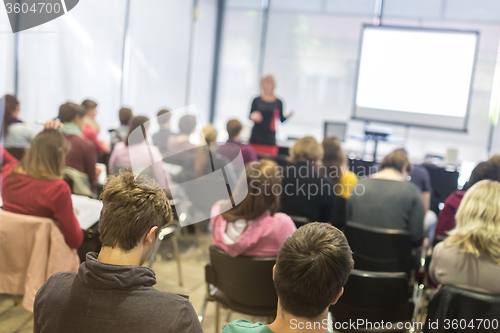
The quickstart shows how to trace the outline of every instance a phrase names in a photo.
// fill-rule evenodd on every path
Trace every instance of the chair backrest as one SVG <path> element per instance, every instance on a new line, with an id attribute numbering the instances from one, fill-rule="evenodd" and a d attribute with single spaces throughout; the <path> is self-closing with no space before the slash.
<path id="1" fill-rule="evenodd" d="M 353 269 L 344 288 L 344 292 L 337 303 L 329 308 L 336 321 L 347 321 L 351 319 L 355 321 L 357 317 L 372 321 L 379 321 L 383 320 L 392 322 L 403 321 L 411 319 L 414 304 L 410 302 L 411 294 L 409 287 L 409 281 L 408 274 L 401 272 L 370 272 Z"/>
<path id="2" fill-rule="evenodd" d="M 353 252 L 356 269 L 379 272 L 408 272 L 417 266 L 412 255 L 412 245 L 409 232 L 405 230 L 389 229 L 368 226 L 352 222 L 347 222 L 345 230 L 345 235 Z"/>
<path id="3" fill-rule="evenodd" d="M 71 249 L 66 243 L 63 235 L 52 219 L 12 213 L 0 209 L 0 294 L 24 295 L 23 306 L 27 309 L 32 311 L 33 302 L 36 292 L 51 275 L 60 271 L 77 271 L 80 263 L 76 250 Z"/>
<path id="4" fill-rule="evenodd" d="M 209 250 L 210 254 L 210 263 L 206 267 L 206 282 L 213 285 L 223 292 L 227 298 L 236 303 L 252 307 L 263 307 L 277 305 L 277 295 L 275 289 L 272 275 L 273 267 L 276 261 L 276 257 L 244 257 L 246 256 L 233 257 L 229 256 L 226 252 L 212 245 Z"/>
<path id="5" fill-rule="evenodd" d="M 458 325 L 457 329 L 462 332 L 500 332 L 500 295 L 486 294 L 449 285 L 443 285 L 430 301 L 428 308 L 426 324 L 424 328 L 424 332 L 435 333 L 449 331 L 445 330 L 444 323 L 445 319 L 449 320 L 450 326 L 455 323 Z M 439 325 L 434 326 L 429 324 L 438 321 Z M 468 325 L 471 323 L 475 326 L 473 327 Z"/>

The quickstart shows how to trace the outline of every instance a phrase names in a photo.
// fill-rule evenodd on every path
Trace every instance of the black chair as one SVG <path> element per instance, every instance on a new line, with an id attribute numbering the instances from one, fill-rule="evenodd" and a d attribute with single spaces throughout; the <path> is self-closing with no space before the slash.
<path id="1" fill-rule="evenodd" d="M 217 303 L 215 327 L 215 332 L 220 332 L 219 328 L 220 304 L 229 309 L 226 322 L 229 322 L 230 318 L 231 310 L 254 316 L 275 317 L 277 309 L 277 296 L 272 275 L 273 267 L 276 261 L 276 257 L 244 257 L 246 256 L 233 257 L 229 256 L 226 252 L 212 245 L 209 249 L 210 257 L 210 264 L 205 265 L 205 274 L 207 285 L 207 294 L 199 318 L 202 323 L 205 315 L 207 305 L 209 301 L 214 301 Z"/>
<path id="2" fill-rule="evenodd" d="M 9 153 L 19 161 L 22 159 L 27 151 L 27 149 L 25 148 L 5 148 Z"/>
<path id="3" fill-rule="evenodd" d="M 386 323 L 407 322 L 411 320 L 413 315 L 414 305 L 411 299 L 411 289 L 409 289 L 409 279 L 407 274 L 402 272 L 370 272 L 353 269 L 345 286 L 343 294 L 335 305 L 330 306 L 330 311 L 333 317 L 334 327 L 335 331 L 347 332 L 351 332 L 349 326 L 342 327 L 342 323 L 357 322 L 358 319 L 362 319 L 366 322 L 379 323 L 383 320 Z M 364 327 L 368 330 L 372 328 L 368 325 Z"/>
<path id="4" fill-rule="evenodd" d="M 291 218 L 295 225 L 297 229 L 311 222 L 309 219 L 309 218 L 303 216 L 289 215 L 290 219 Z"/>
<path id="5" fill-rule="evenodd" d="M 412 253 L 412 245 L 409 232 L 405 230 L 388 229 L 364 225 L 352 222 L 347 222 L 345 229 L 345 235 L 353 252 L 353 256 L 356 269 L 377 272 L 409 272 L 416 268 L 416 260 Z"/>
<path id="6" fill-rule="evenodd" d="M 443 285 L 429 303 L 426 322 L 423 333 L 460 332 L 467 333 L 496 332 L 500 332 L 500 295 L 487 294 L 473 291 L 449 285 Z"/>

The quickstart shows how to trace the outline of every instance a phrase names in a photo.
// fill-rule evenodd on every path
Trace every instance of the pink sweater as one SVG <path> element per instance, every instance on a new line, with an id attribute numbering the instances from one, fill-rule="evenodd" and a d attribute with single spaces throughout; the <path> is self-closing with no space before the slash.
<path id="1" fill-rule="evenodd" d="M 283 241 L 296 230 L 296 226 L 288 215 L 281 213 L 277 213 L 273 216 L 267 211 L 253 222 L 233 244 L 227 244 L 223 236 L 226 230 L 227 221 L 220 214 L 220 202 L 213 206 L 211 214 L 212 238 L 215 246 L 227 252 L 230 256 L 235 257 L 239 255 L 249 256 L 266 257 L 276 256 Z"/>

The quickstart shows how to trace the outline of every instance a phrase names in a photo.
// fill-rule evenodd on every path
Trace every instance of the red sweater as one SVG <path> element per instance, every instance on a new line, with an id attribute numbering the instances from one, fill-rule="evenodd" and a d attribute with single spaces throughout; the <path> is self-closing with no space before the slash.
<path id="1" fill-rule="evenodd" d="M 463 197 L 466 191 L 455 191 L 445 200 L 445 204 L 439 215 L 438 221 L 436 229 L 436 236 L 447 236 L 447 232 L 455 228 L 456 224 L 455 219 L 455 215 L 457 211 Z"/>
<path id="2" fill-rule="evenodd" d="M 67 244 L 72 248 L 79 248 L 82 243 L 84 238 L 84 234 L 75 215 L 74 215 L 70 188 L 67 183 L 63 180 L 44 181 L 35 179 L 29 176 L 11 172 L 17 163 L 9 163 L 2 168 L 2 189 L 3 209 L 9 212 L 28 215 L 51 218 L 57 221 L 59 227 L 65 238 Z"/>

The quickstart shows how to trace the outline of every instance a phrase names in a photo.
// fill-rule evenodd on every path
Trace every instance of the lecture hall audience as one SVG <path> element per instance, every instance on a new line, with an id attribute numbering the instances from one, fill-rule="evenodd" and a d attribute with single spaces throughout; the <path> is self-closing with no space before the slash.
<path id="1" fill-rule="evenodd" d="M 40 289 L 35 299 L 34 310 L 34 333 L 59 333 L 116 332 L 123 333 L 154 332 L 197 333 L 203 332 L 195 311 L 187 298 L 171 293 L 159 291 L 152 287 L 157 283 L 155 273 L 151 268 L 142 266 L 157 244 L 160 230 L 170 223 L 173 213 L 163 189 L 155 182 L 147 177 L 129 172 L 122 172 L 117 176 L 109 177 L 100 196 L 103 203 L 99 227 L 103 247 L 99 253 L 88 253 L 85 261 L 80 267 L 78 273 L 60 272 L 53 275 Z"/>
<path id="2" fill-rule="evenodd" d="M 289 216 L 277 212 L 280 201 L 280 195 L 274 189 L 281 184 L 281 178 L 274 162 L 269 160 L 262 160 L 258 162 L 250 162 L 246 168 L 248 194 L 242 202 L 231 208 L 230 202 L 218 202 L 213 206 L 211 216 L 212 238 L 215 245 L 227 252 L 230 256 L 235 257 L 239 255 L 268 257 L 277 255 L 279 248 L 284 240 L 297 229 Z"/>
<path id="3" fill-rule="evenodd" d="M 136 116 L 131 120 L 129 131 L 125 140 L 116 144 L 111 154 L 109 161 L 109 169 L 111 174 L 116 174 L 124 167 L 136 167 L 145 168 L 145 172 L 157 181 L 163 189 L 168 189 L 170 178 L 169 174 L 164 170 L 162 156 L 157 147 L 148 145 L 147 140 L 149 129 L 149 118 L 145 116 Z"/>
<path id="4" fill-rule="evenodd" d="M 5 106 L 3 118 L 2 135 L 3 133 L 3 144 L 5 148 L 28 148 L 30 143 L 34 136 L 32 129 L 25 123 L 19 119 L 20 107 L 20 103 L 14 95 L 8 94 L 4 96 L 5 102 Z"/>
<path id="5" fill-rule="evenodd" d="M 168 139 L 167 145 L 169 154 L 175 154 L 184 152 L 196 147 L 196 145 L 192 144 L 189 140 L 190 136 L 194 131 L 197 125 L 196 116 L 192 115 L 185 115 L 180 118 L 178 125 L 179 130 L 179 134 L 175 135 L 170 135 Z"/>
<path id="6" fill-rule="evenodd" d="M 2 189 L 3 209 L 9 212 L 42 217 L 47 217 L 55 220 L 65 238 L 66 242 L 71 248 L 78 249 L 83 242 L 84 234 L 74 214 L 71 195 L 71 190 L 66 182 L 62 179 L 66 155 L 70 149 L 70 144 L 63 134 L 54 129 L 45 129 L 34 138 L 28 151 L 20 162 L 10 161 L 2 169 Z M 46 128 L 54 128 L 58 124 L 49 122 Z"/>
<path id="7" fill-rule="evenodd" d="M 260 322 L 254 323 L 241 319 L 231 322 L 224 328 L 223 333 L 261 333 L 284 332 L 305 332 L 322 333 L 328 331 L 328 316 L 329 306 L 335 304 L 342 295 L 346 283 L 354 264 L 351 250 L 343 233 L 334 227 L 325 223 L 311 223 L 300 228 L 284 241 L 279 251 L 273 273 L 275 289 L 278 295 L 277 316 L 270 325 L 264 325 Z"/>
<path id="8" fill-rule="evenodd" d="M 258 160 L 255 152 L 252 147 L 248 145 L 241 142 L 241 137 L 242 123 L 236 119 L 232 119 L 227 122 L 226 130 L 227 128 L 228 137 L 227 144 L 221 146 L 218 150 L 219 153 L 227 158 L 231 161 L 235 159 L 239 152 L 241 151 L 243 159 L 245 165 L 250 162 Z"/>
<path id="9" fill-rule="evenodd" d="M 313 137 L 307 136 L 296 141 L 290 149 L 290 158 L 291 164 L 283 168 L 283 176 L 281 206 L 280 211 L 290 215 L 309 218 L 309 221 L 330 222 L 333 210 L 333 203 L 335 196 L 332 180 L 324 175 L 318 167 L 321 163 L 323 152 L 321 145 Z"/>
<path id="10" fill-rule="evenodd" d="M 86 181 L 90 189 L 92 190 L 97 179 L 96 167 L 97 159 L 97 154 L 91 141 L 83 135 L 85 111 L 81 106 L 71 102 L 68 102 L 60 106 L 58 115 L 58 119 L 62 122 L 64 126 L 60 130 L 70 143 L 70 149 L 66 158 L 66 168 L 70 168 L 74 169 L 87 177 Z"/>
<path id="11" fill-rule="evenodd" d="M 408 175 L 411 170 L 411 165 L 407 157 L 402 153 L 395 151 L 386 156 L 382 161 L 379 172 L 360 180 L 356 186 L 349 202 L 350 221 L 357 223 L 375 227 L 410 231 L 411 240 L 415 246 L 421 245 L 424 237 L 424 227 L 423 223 L 425 214 L 421 196 L 415 185 L 406 181 Z"/>
<path id="12" fill-rule="evenodd" d="M 443 209 L 440 212 L 436 229 L 436 240 L 441 240 L 447 237 L 449 231 L 456 227 L 455 216 L 466 191 L 479 181 L 486 180 L 491 180 L 500 181 L 500 166 L 493 160 L 487 160 L 479 163 L 473 170 L 469 180 L 465 185 L 463 189 L 453 192 L 445 201 Z"/>
<path id="13" fill-rule="evenodd" d="M 462 199 L 456 214 L 456 227 L 449 232 L 448 238 L 436 245 L 433 252 L 430 268 L 430 276 L 437 284 L 447 284 L 493 294 L 500 294 L 500 183 L 492 180 L 481 180 L 468 189 Z"/>

